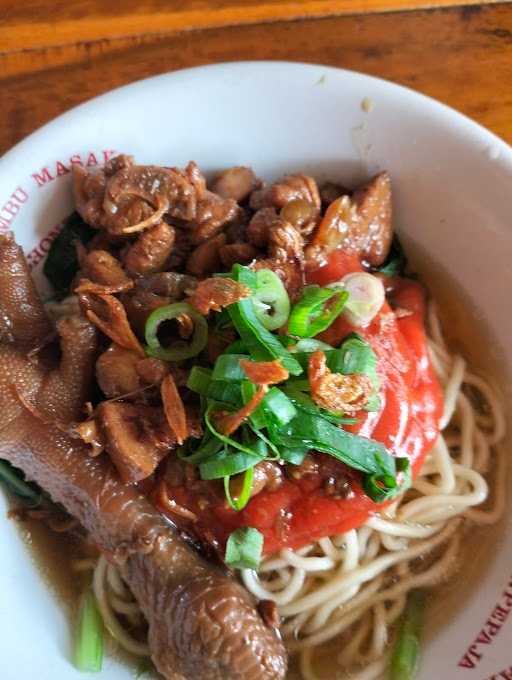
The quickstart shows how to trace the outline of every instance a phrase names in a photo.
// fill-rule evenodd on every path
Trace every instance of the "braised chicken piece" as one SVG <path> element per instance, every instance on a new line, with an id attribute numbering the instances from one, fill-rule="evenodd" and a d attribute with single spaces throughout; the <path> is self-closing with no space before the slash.
<path id="1" fill-rule="evenodd" d="M 298 261 L 302 261 L 304 256 L 304 241 L 299 231 L 289 223 L 280 218 L 269 230 L 268 245 L 268 252 L 270 257 L 280 261 L 286 261 L 290 260 Z"/>
<path id="2" fill-rule="evenodd" d="M 95 283 L 106 286 L 116 287 L 120 286 L 128 287 L 128 284 L 132 285 L 131 280 L 125 272 L 117 259 L 106 250 L 102 250 L 94 249 L 80 257 L 80 265 L 83 277 Z"/>
<path id="3" fill-rule="evenodd" d="M 238 166 L 222 171 L 216 178 L 212 186 L 212 191 L 225 199 L 232 199 L 241 204 L 261 182 L 256 177 L 252 169 L 247 167 Z"/>
<path id="4" fill-rule="evenodd" d="M 258 248 L 262 248 L 266 247 L 268 243 L 269 233 L 271 228 L 276 222 L 278 218 L 277 212 L 274 207 L 264 207 L 255 212 L 248 225 L 246 231 L 246 235 L 249 242 Z"/>
<path id="5" fill-rule="evenodd" d="M 251 194 L 250 204 L 252 208 L 256 210 L 266 206 L 273 206 L 276 208 L 282 208 L 289 202 L 299 199 L 303 200 L 312 205 L 315 209 L 319 210 L 321 203 L 318 188 L 315 179 L 309 176 L 301 174 L 295 175 L 287 175 L 267 188 L 256 191 Z"/>
<path id="6" fill-rule="evenodd" d="M 214 237 L 239 215 L 240 209 L 236 201 L 230 198 L 224 199 L 214 193 L 207 191 L 203 199 L 198 203 L 194 219 L 191 225 L 192 233 L 192 242 L 197 245 L 202 243 Z"/>
<path id="7" fill-rule="evenodd" d="M 125 156 L 123 162 L 112 164 L 103 170 L 88 171 L 78 165 L 73 165 L 73 186 L 77 210 L 88 224 L 97 228 L 103 228 L 115 235 L 136 233 L 159 223 L 164 215 L 188 221 L 195 219 L 198 205 L 206 196 L 206 185 L 196 165 L 191 163 L 183 170 L 153 166 L 135 166 L 130 158 Z"/>
<path id="8" fill-rule="evenodd" d="M 221 250 L 226 244 L 227 239 L 225 233 L 220 233 L 196 247 L 187 259 L 186 269 L 188 273 L 198 277 L 203 277 L 213 273 L 219 269 L 221 264 Z"/>
<path id="9" fill-rule="evenodd" d="M 349 253 L 357 254 L 370 265 L 377 266 L 383 263 L 389 251 L 392 237 L 391 208 L 391 183 L 388 173 L 383 172 L 355 191 L 351 199 L 348 195 L 343 195 L 330 204 L 326 212 L 306 249 L 308 266 L 314 268 L 324 264 L 328 255 L 335 249 L 340 248 Z"/>
<path id="10" fill-rule="evenodd" d="M 149 228 L 141 233 L 138 237 L 135 243 L 131 245 L 123 257 L 124 264 L 127 271 L 130 275 L 143 275 L 155 273 L 162 270 L 172 251 L 175 240 L 175 229 L 164 221 Z"/>
<path id="11" fill-rule="evenodd" d="M 260 253 L 258 249 L 253 245 L 249 243 L 229 243 L 220 247 L 219 252 L 221 262 L 224 268 L 231 269 L 234 264 L 248 264 L 257 258 Z"/>

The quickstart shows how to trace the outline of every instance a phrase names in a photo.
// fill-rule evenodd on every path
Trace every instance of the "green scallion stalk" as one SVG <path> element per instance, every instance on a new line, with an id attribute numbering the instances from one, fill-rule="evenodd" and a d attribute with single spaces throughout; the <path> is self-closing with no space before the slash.
<path id="1" fill-rule="evenodd" d="M 250 448 L 230 437 L 218 432 L 211 421 L 211 416 L 214 410 L 218 408 L 219 405 L 215 402 L 211 402 L 208 406 L 205 412 L 204 417 L 205 424 L 212 435 L 220 441 L 227 447 L 231 447 L 254 458 L 258 463 L 261 458 Z M 229 474 L 235 474 L 232 472 L 226 472 L 220 476 L 225 476 Z M 238 472 L 243 470 L 237 470 Z M 246 467 L 243 468 L 245 471 Z"/>
<path id="2" fill-rule="evenodd" d="M 228 308 L 233 324 L 252 357 L 258 361 L 280 360 L 282 366 L 292 375 L 300 375 L 304 370 L 290 353 L 269 330 L 265 328 L 256 315 L 252 297 L 249 297 L 229 306 Z M 254 272 L 241 265 L 234 265 L 232 275 L 235 280 L 246 285 L 254 291 L 256 290 L 256 277 Z"/>
<path id="3" fill-rule="evenodd" d="M 193 366 L 189 374 L 187 381 L 187 387 L 192 391 L 203 396 L 207 396 L 209 387 L 212 380 L 212 371 L 213 370 L 197 366 Z"/>
<path id="4" fill-rule="evenodd" d="M 246 506 L 249 501 L 251 496 L 253 476 L 254 476 L 254 467 L 250 467 L 245 471 L 241 491 L 238 497 L 234 499 L 231 494 L 230 484 L 231 476 L 224 476 L 224 487 L 226 498 L 230 507 L 236 511 L 241 511 Z"/>
<path id="5" fill-rule="evenodd" d="M 391 500 L 397 496 L 402 494 L 412 485 L 412 473 L 409 459 L 405 457 L 398 457 L 394 459 L 398 476 L 372 474 L 374 475 L 366 475 L 363 479 L 363 488 L 366 494 L 375 502 L 380 503 Z"/>
<path id="6" fill-rule="evenodd" d="M 290 311 L 290 302 L 288 294 L 281 280 L 274 272 L 269 269 L 261 269 L 256 272 L 256 289 L 252 297 L 256 316 L 265 328 L 269 330 L 275 330 L 283 326 L 288 319 Z"/>
<path id="7" fill-rule="evenodd" d="M 247 360 L 251 358 L 247 355 L 241 354 L 222 354 L 217 359 L 215 363 L 212 375 L 212 380 L 225 381 L 231 382 L 236 381 L 240 382 L 247 378 L 244 370 L 240 364 L 241 360 Z"/>
<path id="8" fill-rule="evenodd" d="M 231 382 L 219 381 L 213 380 L 208 387 L 207 396 L 208 398 L 217 402 L 226 404 L 232 406 L 240 407 L 242 405 L 241 388 L 241 383 L 237 382 Z"/>
<path id="9" fill-rule="evenodd" d="M 288 332 L 292 335 L 302 338 L 311 338 L 328 328 L 341 313 L 348 299 L 348 293 L 343 290 L 332 288 L 322 288 L 316 285 L 304 287 L 302 297 L 292 309 L 288 323 Z"/>
<path id="10" fill-rule="evenodd" d="M 264 458 L 262 456 L 253 451 L 247 450 L 248 451 L 232 450 L 227 448 L 218 454 L 209 458 L 204 462 L 199 464 L 199 468 L 201 479 L 205 480 L 220 479 L 238 474 L 252 468 Z"/>
<path id="11" fill-rule="evenodd" d="M 341 429 L 323 417 L 315 415 L 297 405 L 298 414 L 293 420 L 283 427 L 270 426 L 269 431 L 272 441 L 281 448 L 300 449 L 305 446 L 309 448 L 329 454 L 350 467 L 371 475 L 388 476 L 395 479 L 395 458 L 389 454 L 384 446 L 379 442 L 356 435 Z"/>
<path id="12" fill-rule="evenodd" d="M 188 453 L 186 449 L 187 444 L 183 447 L 181 447 L 182 452 L 178 451 L 178 455 L 181 459 L 190 464 L 198 464 L 203 462 L 214 456 L 224 449 L 225 447 L 224 443 L 218 439 L 214 437 L 208 432 L 204 436 L 200 446 L 192 453 Z"/>
<path id="13" fill-rule="evenodd" d="M 261 402 L 249 417 L 250 422 L 255 429 L 260 430 L 266 427 L 266 418 Z M 252 399 L 257 390 L 256 386 L 248 380 L 244 380 L 241 385 L 241 388 L 243 403 L 246 404 Z"/>
<path id="14" fill-rule="evenodd" d="M 389 680 L 413 680 L 416 676 L 419 667 L 420 647 L 420 642 L 422 631 L 426 596 L 423 591 L 416 590 L 409 593 L 406 606 L 395 643 L 389 669 Z"/>
<path id="15" fill-rule="evenodd" d="M 80 607 L 75 649 L 74 658 L 74 662 L 77 669 L 83 672 L 98 672 L 102 670 L 103 650 L 103 622 L 97 607 L 96 601 L 92 591 L 88 590 L 83 596 Z"/>
<path id="16" fill-rule="evenodd" d="M 266 418 L 266 422 L 274 422 L 279 426 L 283 426 L 290 422 L 298 413 L 292 402 L 283 391 L 276 387 L 272 387 L 267 393 L 261 403 L 262 408 Z"/>
<path id="17" fill-rule="evenodd" d="M 146 350 L 149 355 L 168 361 L 181 361 L 197 355 L 205 348 L 208 337 L 208 327 L 206 319 L 187 303 L 182 302 L 168 305 L 155 309 L 147 319 L 145 327 Z M 194 329 L 190 341 L 177 340 L 168 347 L 163 347 L 158 338 L 158 330 L 162 323 L 176 318 L 183 314 L 187 315 L 194 322 Z"/>
<path id="18" fill-rule="evenodd" d="M 231 533 L 227 541 L 225 557 L 225 563 L 232 568 L 239 568 L 258 569 L 261 559 L 264 539 L 262 534 L 256 529 L 252 527 L 242 527 Z"/>
<path id="19" fill-rule="evenodd" d="M 322 341 L 318 340 L 314 338 L 302 338 L 295 344 L 291 347 L 289 347 L 289 351 L 295 354 L 299 352 L 304 353 L 311 353 L 317 351 L 325 351 L 323 352 L 334 350 L 332 346 Z"/>

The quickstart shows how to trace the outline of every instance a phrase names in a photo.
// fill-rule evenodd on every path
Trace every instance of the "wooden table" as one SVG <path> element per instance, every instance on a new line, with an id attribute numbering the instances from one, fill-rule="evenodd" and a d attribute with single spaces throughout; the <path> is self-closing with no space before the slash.
<path id="1" fill-rule="evenodd" d="M 512 143 L 512 4 L 447 0 L 180 0 L 122 0 L 121 4 L 103 0 L 0 0 L 0 81 L 1 93 L 0 155 L 33 130 L 74 105 L 110 89 L 147 76 L 189 66 L 232 60 L 271 59 L 297 60 L 340 66 L 381 76 L 412 87 L 437 98 L 466 113 Z"/>

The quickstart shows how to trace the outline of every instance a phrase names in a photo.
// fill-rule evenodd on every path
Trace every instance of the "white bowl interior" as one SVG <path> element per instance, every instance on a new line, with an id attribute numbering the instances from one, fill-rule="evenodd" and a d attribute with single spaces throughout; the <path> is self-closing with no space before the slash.
<path id="1" fill-rule="evenodd" d="M 512 314 L 507 292 L 512 289 L 512 191 L 512 150 L 493 135 L 445 106 L 396 85 L 355 73 L 318 66 L 272 62 L 228 64 L 183 71 L 139 82 L 98 98 L 60 117 L 9 152 L 0 162 L 0 229 L 12 228 L 27 252 L 38 246 L 43 237 L 71 211 L 69 176 L 65 171 L 72 159 L 101 163 L 104 151 L 126 151 L 142 162 L 182 165 L 192 158 L 207 172 L 235 164 L 251 165 L 266 180 L 297 169 L 351 185 L 380 169 L 389 169 L 394 183 L 396 225 L 418 268 L 441 301 L 449 299 L 451 314 L 465 330 L 461 342 L 483 367 L 492 364 L 505 389 L 510 383 L 512 360 Z M 82 677 L 69 663 L 69 633 L 67 619 L 39 576 L 12 522 L 1 522 L 0 527 L 3 588 L 0 627 L 3 651 L 1 664 L 3 680 L 33 677 L 35 667 L 40 680 L 73 680 Z M 480 558 L 485 564 L 477 584 L 453 597 L 464 601 L 445 622 L 442 635 L 434 635 L 428 643 L 419 680 L 466 678 L 469 669 L 458 664 L 467 652 L 479 678 L 489 678 L 510 666 L 510 623 L 505 622 L 488 643 L 475 642 L 511 579 L 512 525 L 508 519 L 503 539 Z M 133 671 L 110 659 L 102 677 L 117 680 L 132 677 Z M 469 336 L 471 317 L 478 319 L 478 344 Z M 47 245 L 44 240 L 32 258 L 39 259 Z M 361 104 L 366 97 L 371 101 L 368 113 Z"/>

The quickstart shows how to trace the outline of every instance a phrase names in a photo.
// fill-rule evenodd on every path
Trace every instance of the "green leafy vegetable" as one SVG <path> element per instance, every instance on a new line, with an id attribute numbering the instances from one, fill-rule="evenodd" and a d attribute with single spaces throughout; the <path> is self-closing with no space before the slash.
<path id="1" fill-rule="evenodd" d="M 79 617 L 75 648 L 74 661 L 76 668 L 83 672 L 98 672 L 102 670 L 103 650 L 103 623 L 93 593 L 89 589 L 83 597 L 79 611 Z"/>
<path id="2" fill-rule="evenodd" d="M 264 361 L 279 359 L 283 367 L 293 375 L 299 375 L 303 372 L 301 366 L 272 333 L 264 327 L 256 315 L 252 298 L 251 296 L 227 307 L 234 326 L 251 355 L 255 360 Z M 254 291 L 256 287 L 256 274 L 247 268 L 240 265 L 234 265 L 232 275 L 235 280 L 249 287 Z"/>
<path id="3" fill-rule="evenodd" d="M 206 345 L 208 336 L 208 327 L 206 319 L 187 303 L 182 302 L 168 305 L 155 309 L 147 319 L 145 327 L 145 337 L 147 344 L 147 354 L 168 361 L 180 361 L 195 356 L 201 352 Z M 190 342 L 178 340 L 168 347 L 162 347 L 158 337 L 158 329 L 163 322 L 172 320 L 183 314 L 187 315 L 194 323 L 194 329 Z"/>
<path id="4" fill-rule="evenodd" d="M 214 410 L 218 409 L 218 404 L 215 402 L 211 402 L 208 407 L 204 415 L 205 424 L 212 435 L 225 444 L 227 448 L 231 447 L 245 453 L 254 458 L 258 462 L 258 455 L 249 447 L 228 436 L 222 434 L 218 431 L 216 429 L 211 421 L 211 416 Z M 232 473 L 226 472 L 225 474 L 234 474 Z"/>
<path id="5" fill-rule="evenodd" d="M 402 480 L 400 481 L 396 475 L 384 474 L 378 474 L 366 475 L 363 479 L 363 487 L 366 494 L 373 500 L 378 503 L 388 501 L 405 492 L 412 485 L 412 473 L 409 459 L 405 457 L 397 457 L 395 461 L 397 473 L 401 473 Z"/>
<path id="6" fill-rule="evenodd" d="M 224 443 L 219 439 L 215 437 L 208 431 L 204 436 L 199 448 L 192 452 L 189 451 L 188 446 L 188 442 L 183 446 L 178 449 L 178 456 L 183 460 L 190 464 L 198 464 L 207 460 L 218 453 L 225 448 Z"/>
<path id="7" fill-rule="evenodd" d="M 22 473 L 11 465 L 6 461 L 0 459 L 0 480 L 9 491 L 21 499 L 26 504 L 34 507 L 40 504 L 42 497 L 41 492 L 36 485 L 32 484 L 26 482 Z"/>
<path id="8" fill-rule="evenodd" d="M 389 680 L 413 680 L 416 676 L 419 667 L 420 653 L 420 642 L 422 631 L 426 596 L 423 591 L 416 590 L 409 593 L 406 606 L 393 650 L 389 671 Z"/>
<path id="9" fill-rule="evenodd" d="M 297 410 L 298 416 L 284 427 L 271 427 L 270 432 L 272 440 L 277 444 L 292 449 L 305 447 L 326 453 L 336 458 L 350 467 L 369 474 L 395 477 L 395 460 L 381 443 L 344 431 L 326 419 L 312 414 L 299 406 Z"/>
<path id="10" fill-rule="evenodd" d="M 333 288 L 324 288 L 314 285 L 304 287 L 302 297 L 292 309 L 288 323 L 288 333 L 303 338 L 311 338 L 329 327 L 342 311 L 348 298 L 348 293 L 344 290 Z"/>
<path id="11" fill-rule="evenodd" d="M 79 214 L 75 212 L 64 221 L 61 231 L 52 243 L 43 267 L 43 271 L 46 277 L 52 285 L 58 297 L 65 297 L 69 292 L 70 286 L 79 268 L 75 242 L 87 243 L 97 232 L 83 221 Z"/>
<path id="12" fill-rule="evenodd" d="M 230 534 L 226 546 L 225 561 L 227 565 L 233 568 L 237 568 L 258 569 L 261 560 L 263 545 L 263 535 L 256 529 L 252 527 L 244 527 L 236 530 Z"/>
<path id="13" fill-rule="evenodd" d="M 389 253 L 384 264 L 376 270 L 388 277 L 403 275 L 407 266 L 407 258 L 398 237 L 394 235 Z"/>

